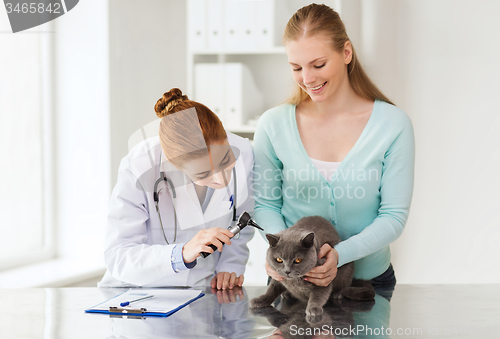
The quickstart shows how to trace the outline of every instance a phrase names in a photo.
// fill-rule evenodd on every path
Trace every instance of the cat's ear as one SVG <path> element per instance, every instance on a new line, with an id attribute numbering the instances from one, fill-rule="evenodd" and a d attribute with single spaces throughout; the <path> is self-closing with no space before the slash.
<path id="1" fill-rule="evenodd" d="M 315 233 L 311 232 L 305 236 L 301 241 L 303 247 L 304 246 L 305 248 L 309 248 L 313 246 L 314 242 L 314 234 Z"/>
<path id="2" fill-rule="evenodd" d="M 267 238 L 271 247 L 275 247 L 278 242 L 280 238 L 279 236 L 272 234 L 266 234 L 266 238 Z"/>

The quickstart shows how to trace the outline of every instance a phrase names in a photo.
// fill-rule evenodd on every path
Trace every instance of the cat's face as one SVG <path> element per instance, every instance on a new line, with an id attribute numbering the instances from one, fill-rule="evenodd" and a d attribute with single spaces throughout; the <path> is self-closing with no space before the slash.
<path id="1" fill-rule="evenodd" d="M 295 234 L 297 233 L 276 235 L 270 234 L 266 234 L 267 239 L 269 240 L 270 246 L 267 252 L 267 262 L 279 275 L 285 278 L 298 278 L 303 276 L 316 266 L 317 260 L 317 250 L 314 245 L 314 233 L 311 232 L 303 234 Z"/>

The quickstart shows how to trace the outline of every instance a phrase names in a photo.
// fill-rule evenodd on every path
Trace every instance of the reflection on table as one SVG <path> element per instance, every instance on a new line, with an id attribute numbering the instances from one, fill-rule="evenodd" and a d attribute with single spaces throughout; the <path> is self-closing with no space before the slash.
<path id="1" fill-rule="evenodd" d="M 251 338 L 255 324 L 255 320 L 249 316 L 248 299 L 243 288 L 236 288 L 229 291 L 219 291 L 211 289 L 204 289 L 205 296 L 188 305 L 170 317 L 148 317 L 141 319 L 131 319 L 127 317 L 114 317 L 111 329 L 112 335 L 108 338 L 218 338 Z M 105 300 L 115 296 L 117 292 L 104 288 L 101 292 Z"/>
<path id="2" fill-rule="evenodd" d="M 123 289 L 75 288 L 0 289 L 0 338 L 62 338 L 66 339 L 81 338 L 129 338 L 256 338 L 281 337 L 293 338 L 386 337 L 403 336 L 407 338 L 494 338 L 500 336 L 500 302 L 499 285 L 397 285 L 391 302 L 377 294 L 375 302 L 357 303 L 345 301 L 327 306 L 324 315 L 318 323 L 308 323 L 305 319 L 305 304 L 285 299 L 275 308 L 270 308 L 254 314 L 248 309 L 248 300 L 263 294 L 267 287 L 246 287 L 229 294 L 206 289 L 206 295 L 167 318 L 130 319 L 112 318 L 103 314 L 86 314 L 84 310 L 124 291 Z M 380 330 L 389 328 L 393 331 L 392 336 Z"/>
<path id="3" fill-rule="evenodd" d="M 390 314 L 390 305 L 388 299 L 376 294 L 375 301 L 353 301 L 345 299 L 328 302 L 323 309 L 323 315 L 312 320 L 308 320 L 305 314 L 307 303 L 298 300 L 290 297 L 280 300 L 279 304 L 274 307 L 270 307 L 259 309 L 251 309 L 251 313 L 266 318 L 272 326 L 277 328 L 269 338 L 277 339 L 280 338 L 310 338 L 365 337 L 365 332 L 363 329 L 387 328 L 389 324 Z M 377 338 L 388 338 L 388 336 L 381 335 Z"/>

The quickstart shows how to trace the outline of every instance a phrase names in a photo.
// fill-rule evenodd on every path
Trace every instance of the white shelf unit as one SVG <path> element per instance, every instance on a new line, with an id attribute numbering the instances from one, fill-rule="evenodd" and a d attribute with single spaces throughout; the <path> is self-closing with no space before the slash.
<path id="1" fill-rule="evenodd" d="M 240 20 L 244 26 L 248 15 L 231 16 L 224 12 L 230 12 L 225 6 L 233 6 L 231 10 L 234 10 L 235 6 L 247 6 L 252 0 L 187 0 L 187 95 L 197 101 L 197 96 L 195 92 L 195 65 L 199 63 L 242 63 L 248 68 L 256 86 L 263 96 L 263 108 L 261 114 L 268 109 L 283 103 L 291 92 L 293 84 L 292 76 L 285 49 L 281 44 L 281 37 L 287 22 L 293 13 L 300 8 L 313 2 L 308 0 L 254 0 L 254 3 L 261 3 L 274 4 L 270 8 L 270 13 L 255 13 L 257 20 L 272 18 L 271 30 L 266 33 L 271 36 L 263 37 L 261 29 L 259 39 L 266 39 L 268 46 L 264 48 L 260 42 L 255 44 L 255 48 L 242 48 L 245 44 L 235 42 L 235 36 L 228 36 L 234 32 L 229 29 L 229 25 L 239 25 Z M 243 125 L 237 126 L 229 126 L 228 130 L 235 133 L 252 134 L 255 130 L 255 125 Z M 258 35 L 259 24 L 252 26 L 247 22 L 245 26 L 242 39 L 247 39 L 244 35 L 254 28 L 254 33 Z M 340 12 L 341 0 L 329 0 L 323 2 Z M 212 20 L 215 24 L 209 25 L 207 20 Z M 222 113 L 221 115 L 222 123 L 226 126 Z M 215 43 L 209 44 L 215 38 Z M 225 47 L 226 42 L 230 47 Z M 209 108 L 213 109 L 208 103 Z"/>
<path id="2" fill-rule="evenodd" d="M 245 55 L 250 54 L 248 55 L 257 54 L 255 55 L 262 54 L 286 54 L 284 46 L 277 46 L 268 49 L 256 50 L 227 50 L 211 51 L 195 50 L 191 51 L 192 54 L 197 55 Z"/>
<path id="3" fill-rule="evenodd" d="M 194 66 L 198 63 L 217 63 L 222 64 L 232 62 L 241 62 L 250 68 L 254 80 L 258 88 L 264 95 L 264 107 L 261 113 L 285 100 L 288 92 L 291 77 L 284 47 L 263 51 L 224 51 L 212 52 L 204 51 L 188 53 L 187 68 L 188 72 L 187 91 L 188 95 L 196 100 L 196 93 L 194 93 Z M 235 133 L 254 133 L 255 129 L 255 125 L 242 125 L 238 127 L 232 126 L 229 130 Z M 273 70 L 282 76 L 270 76 L 274 79 L 267 79 L 267 77 Z"/>
<path id="4" fill-rule="evenodd" d="M 239 17 L 229 17 L 228 12 L 228 6 L 232 6 L 232 10 L 239 6 L 249 6 L 250 0 L 188 0 L 187 6 L 187 95 L 197 101 L 195 81 L 195 65 L 202 63 L 215 63 L 219 64 L 234 63 L 240 63 L 250 70 L 251 77 L 262 97 L 263 106 L 261 114 L 266 110 L 284 101 L 289 91 L 289 86 L 291 79 L 285 48 L 279 45 L 279 40 L 285 24 L 288 19 L 288 11 L 283 11 L 286 0 L 260 0 L 267 3 L 267 7 L 273 7 L 272 13 L 254 13 L 260 17 L 279 17 L 279 20 L 273 19 L 271 28 L 267 32 L 268 47 L 257 44 L 252 48 L 246 48 L 247 44 L 236 41 L 234 35 L 231 46 L 229 34 L 229 25 L 239 25 Z M 243 134 L 253 134 L 255 130 L 255 124 L 250 125 L 240 124 L 236 126 L 234 124 L 227 128 L 231 132 Z M 221 46 L 210 45 L 210 33 L 219 35 L 221 40 Z M 215 20 L 219 20 L 223 23 L 214 28 L 208 23 L 210 15 L 215 16 Z M 240 34 L 250 33 L 252 26 L 247 23 L 247 28 L 240 30 Z M 207 104 L 216 114 L 220 114 L 222 122 L 226 126 L 224 119 L 224 112 L 218 112 Z M 222 13 L 215 13 L 212 4 L 223 8 Z M 200 15 L 204 15 L 206 22 L 200 23 Z M 251 33 L 256 34 L 257 26 Z M 197 17 L 189 11 L 197 12 Z M 201 49 L 199 36 L 202 36 Z M 225 49 L 225 42 L 230 45 Z M 238 33 L 238 27 L 234 30 Z M 208 87 L 210 82 L 206 82 Z"/>

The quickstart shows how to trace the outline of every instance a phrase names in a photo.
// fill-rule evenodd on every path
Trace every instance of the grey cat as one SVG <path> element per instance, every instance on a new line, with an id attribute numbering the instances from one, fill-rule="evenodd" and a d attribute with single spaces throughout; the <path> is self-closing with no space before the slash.
<path id="1" fill-rule="evenodd" d="M 265 294 L 250 301 L 250 307 L 257 308 L 269 306 L 278 296 L 284 293 L 284 297 L 292 296 L 300 300 L 307 302 L 306 313 L 308 320 L 313 319 L 323 313 L 323 307 L 329 299 L 340 299 L 344 297 L 353 300 L 374 300 L 375 293 L 370 281 L 357 280 L 353 281 L 354 263 L 352 262 L 339 267 L 335 279 L 326 287 L 318 286 L 302 279 L 304 275 L 316 266 L 322 265 L 327 259 L 317 257 L 322 245 L 328 243 L 332 248 L 341 241 L 338 233 L 330 222 L 324 218 L 319 216 L 303 217 L 293 226 L 276 234 L 266 234 L 270 246 L 267 251 L 266 261 L 278 274 L 284 278 L 281 282 L 272 279 Z"/>

